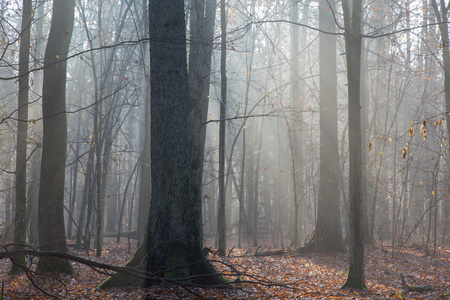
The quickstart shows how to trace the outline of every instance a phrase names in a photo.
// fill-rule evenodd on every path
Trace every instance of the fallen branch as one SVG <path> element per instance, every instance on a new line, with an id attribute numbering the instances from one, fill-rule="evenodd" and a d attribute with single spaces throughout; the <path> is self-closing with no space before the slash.
<path id="1" fill-rule="evenodd" d="M 418 286 L 408 285 L 405 280 L 404 275 L 403 273 L 400 273 L 400 276 L 402 284 L 402 295 L 406 295 L 409 292 L 417 292 L 419 293 L 424 292 L 433 291 L 436 289 L 430 285 L 420 286 Z"/>
<path id="2" fill-rule="evenodd" d="M 286 254 L 288 254 L 288 252 L 283 250 L 279 250 L 275 251 L 272 251 L 258 252 L 253 255 L 255 256 L 278 256 Z"/>
<path id="3" fill-rule="evenodd" d="M 51 257 L 69 260 L 81 263 L 90 266 L 114 271 L 119 272 L 127 273 L 135 277 L 142 278 L 146 278 L 145 275 L 150 273 L 146 272 L 140 272 L 136 268 L 132 268 L 116 266 L 111 265 L 87 259 L 68 253 L 49 251 L 41 251 L 22 249 L 18 249 L 20 250 L 15 250 L 0 252 L 0 259 L 11 259 L 18 255 L 22 255 L 40 257 Z"/>

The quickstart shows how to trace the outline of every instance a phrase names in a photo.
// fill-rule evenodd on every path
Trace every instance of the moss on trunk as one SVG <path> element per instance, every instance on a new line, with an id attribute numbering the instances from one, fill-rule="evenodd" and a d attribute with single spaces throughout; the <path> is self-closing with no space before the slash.
<path id="1" fill-rule="evenodd" d="M 355 265 L 351 264 L 350 263 L 349 272 L 349 276 L 348 276 L 346 281 L 342 287 L 340 288 L 343 289 L 347 288 L 362 289 L 366 289 L 365 281 L 363 272 L 360 276 L 359 274 L 362 272 L 357 272 L 356 269 Z"/>

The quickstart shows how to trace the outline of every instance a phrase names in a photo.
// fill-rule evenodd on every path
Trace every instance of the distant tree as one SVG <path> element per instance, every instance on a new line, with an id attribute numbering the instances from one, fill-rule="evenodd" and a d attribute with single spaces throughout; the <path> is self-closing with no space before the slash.
<path id="1" fill-rule="evenodd" d="M 364 271 L 364 252 L 362 222 L 363 210 L 363 203 L 361 186 L 362 162 L 361 155 L 362 151 L 361 146 L 361 116 L 360 95 L 361 73 L 361 49 L 362 35 L 361 30 L 362 0 L 353 0 L 350 5 L 350 1 L 342 0 L 342 4 L 344 13 L 345 41 L 347 64 L 348 94 L 348 113 L 349 135 L 349 186 L 350 216 L 350 240 L 349 263 L 348 278 L 342 288 L 355 288 L 360 289 L 365 288 Z"/>
<path id="2" fill-rule="evenodd" d="M 226 11 L 225 0 L 221 0 L 220 4 L 221 14 L 221 58 L 220 62 L 221 70 L 221 83 L 220 106 L 220 118 L 219 141 L 219 194 L 217 214 L 218 246 L 218 254 L 224 256 L 226 251 L 226 230 L 225 207 L 225 124 L 227 96 L 226 58 Z"/>
<path id="3" fill-rule="evenodd" d="M 202 192 L 205 140 L 206 142 L 206 125 L 209 102 L 209 97 L 211 66 L 213 44 L 215 17 L 217 2 L 216 0 L 195 0 L 191 2 L 190 15 L 190 33 L 189 70 L 188 78 L 189 90 L 190 119 L 192 146 L 192 177 L 193 197 L 201 200 L 196 204 L 200 205 L 197 209 L 201 211 Z"/>
<path id="4" fill-rule="evenodd" d="M 51 26 L 45 54 L 44 65 L 42 106 L 43 114 L 43 142 L 39 196 L 38 218 L 39 234 L 39 249 L 44 251 L 68 252 L 64 227 L 64 187 L 67 138 L 66 101 L 66 73 L 67 63 L 66 59 L 70 44 L 73 27 L 75 0 L 54 0 Z M 41 257 L 38 266 L 40 271 L 45 272 L 54 271 L 72 274 L 73 270 L 69 261 L 47 257 Z"/>
<path id="5" fill-rule="evenodd" d="M 26 198 L 27 193 L 26 182 L 27 176 L 26 169 L 28 114 L 29 70 L 30 44 L 30 30 L 32 18 L 32 0 L 23 0 L 23 8 L 21 34 L 20 40 L 19 67 L 19 88 L 18 111 L 17 139 L 16 158 L 16 199 L 14 225 L 14 239 L 15 249 L 19 249 L 23 248 L 26 241 L 26 231 L 27 227 L 26 218 Z M 25 256 L 19 256 L 15 258 L 10 271 L 11 275 L 21 273 L 25 270 L 19 266 L 25 264 Z"/>
<path id="6" fill-rule="evenodd" d="M 342 252 L 346 251 L 342 238 L 340 208 L 339 167 L 338 139 L 337 98 L 336 46 L 336 36 L 332 34 L 336 31 L 335 21 L 332 14 L 333 7 L 329 8 L 335 1 L 321 1 L 319 5 L 319 28 L 323 31 L 319 33 L 320 51 L 320 141 L 320 174 L 318 208 L 318 214 L 315 232 L 314 241 L 316 250 L 322 252 L 328 252 L 333 251 Z"/>

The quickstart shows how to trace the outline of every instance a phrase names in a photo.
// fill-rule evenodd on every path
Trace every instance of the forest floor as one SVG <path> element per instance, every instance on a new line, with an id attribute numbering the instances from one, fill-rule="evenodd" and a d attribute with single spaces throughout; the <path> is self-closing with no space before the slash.
<path id="1" fill-rule="evenodd" d="M 228 257 L 220 258 L 214 255 L 214 248 L 208 256 L 223 273 L 231 275 L 227 278 L 231 281 L 238 279 L 242 282 L 231 284 L 232 288 L 225 289 L 192 287 L 188 289 L 178 286 L 170 286 L 166 284 L 160 284 L 147 289 L 113 289 L 101 290 L 96 288 L 107 276 L 85 265 L 73 263 L 76 274 L 72 276 L 61 276 L 57 279 L 37 274 L 32 274 L 33 280 L 28 279 L 25 275 L 15 276 L 8 275 L 10 261 L 6 259 L 0 260 L 0 279 L 3 284 L 3 299 L 51 299 L 51 295 L 58 299 L 180 299 L 184 298 L 197 299 L 199 295 L 208 299 L 381 299 L 450 299 L 445 293 L 450 293 L 450 249 L 439 249 L 436 256 L 425 256 L 421 249 L 407 248 L 393 256 L 389 248 L 378 246 L 366 246 L 365 274 L 367 290 L 363 291 L 343 290 L 339 287 L 345 282 L 348 262 L 348 254 L 333 253 L 329 254 L 285 252 L 281 253 L 270 252 L 266 249 L 251 247 L 230 250 Z M 129 254 L 126 239 L 118 245 L 113 238 L 106 238 L 103 256 L 98 259 L 93 251 L 89 253 L 71 249 L 72 254 L 113 265 L 122 266 L 130 259 L 135 249 L 133 246 Z M 434 290 L 420 293 L 410 292 L 401 296 L 402 287 L 400 273 L 404 274 L 407 283 L 416 286 L 430 285 Z M 48 294 L 48 296 L 33 286 L 32 281 Z"/>

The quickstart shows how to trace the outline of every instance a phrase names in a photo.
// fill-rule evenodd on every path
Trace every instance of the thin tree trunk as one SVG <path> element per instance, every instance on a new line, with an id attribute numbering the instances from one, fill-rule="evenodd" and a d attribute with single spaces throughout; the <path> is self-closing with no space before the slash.
<path id="1" fill-rule="evenodd" d="M 69 214 L 70 216 L 74 216 L 76 200 L 77 198 L 77 194 L 78 174 L 79 156 L 80 148 L 80 144 L 81 143 L 77 142 L 75 148 L 75 162 L 72 168 L 72 193 L 70 199 L 69 210 Z M 67 236 L 70 241 L 72 238 L 72 230 L 74 222 L 73 223 L 72 218 L 68 221 Z M 81 122 L 81 118 L 78 118 L 77 127 L 77 137 L 81 136 L 80 135 Z"/>
<path id="2" fill-rule="evenodd" d="M 144 127 L 142 132 L 141 130 L 141 140 L 143 141 L 140 169 L 140 178 L 138 202 L 137 231 L 137 244 L 139 245 L 143 239 L 146 231 L 147 222 L 150 204 L 150 199 L 151 189 L 148 183 L 151 182 L 151 172 L 150 149 L 150 93 L 149 70 L 149 42 L 142 43 L 144 78 L 143 77 L 144 85 L 144 114 L 143 112 L 144 120 Z M 148 0 L 143 0 L 144 14 L 143 33 L 148 33 Z"/>
<path id="3" fill-rule="evenodd" d="M 26 243 L 26 233 L 27 229 L 26 218 L 27 187 L 26 183 L 27 177 L 26 167 L 27 155 L 27 139 L 28 117 L 28 107 L 29 77 L 28 73 L 29 67 L 30 45 L 30 30 L 32 18 L 32 0 L 23 0 L 22 26 L 20 39 L 19 62 L 19 88 L 18 111 L 17 137 L 16 160 L 16 170 L 15 172 L 16 178 L 15 197 L 16 195 L 14 226 L 14 248 L 17 250 L 22 249 Z M 14 258 L 10 273 L 16 275 L 25 271 L 21 266 L 25 263 L 26 258 L 22 255 Z"/>
<path id="4" fill-rule="evenodd" d="M 225 0 L 221 0 L 220 4 L 221 12 L 221 90 L 220 115 L 219 150 L 219 198 L 217 215 L 218 245 L 218 254 L 222 256 L 226 255 L 226 235 L 225 212 L 225 128 L 226 107 L 227 99 L 226 101 L 227 93 L 226 60 L 226 11 Z"/>
<path id="5" fill-rule="evenodd" d="M 432 5 L 438 22 L 442 40 L 441 43 L 442 54 L 444 66 L 444 89 L 445 101 L 444 103 L 446 119 L 447 141 L 450 141 L 450 43 L 448 23 L 449 22 L 448 13 L 450 7 L 450 3 L 445 6 L 445 1 L 441 0 L 439 8 L 436 0 L 431 0 L 431 5 Z M 445 197 L 444 206 L 444 236 L 450 232 L 450 197 Z M 449 187 L 450 185 L 450 164 L 447 164 L 448 166 L 446 182 Z M 447 151 L 447 161 L 450 161 L 450 151 Z M 449 243 L 450 245 L 450 238 Z"/>
<path id="6" fill-rule="evenodd" d="M 210 77 L 211 71 L 212 50 L 214 31 L 216 4 L 216 0 L 195 0 L 191 2 L 190 24 L 191 32 L 189 58 L 189 72 L 188 76 L 189 92 L 190 126 L 192 145 L 192 184 L 194 193 L 193 197 L 198 199 L 199 206 L 196 209 L 201 213 L 202 193 L 204 152 L 206 137 L 206 125 L 209 102 Z"/>

